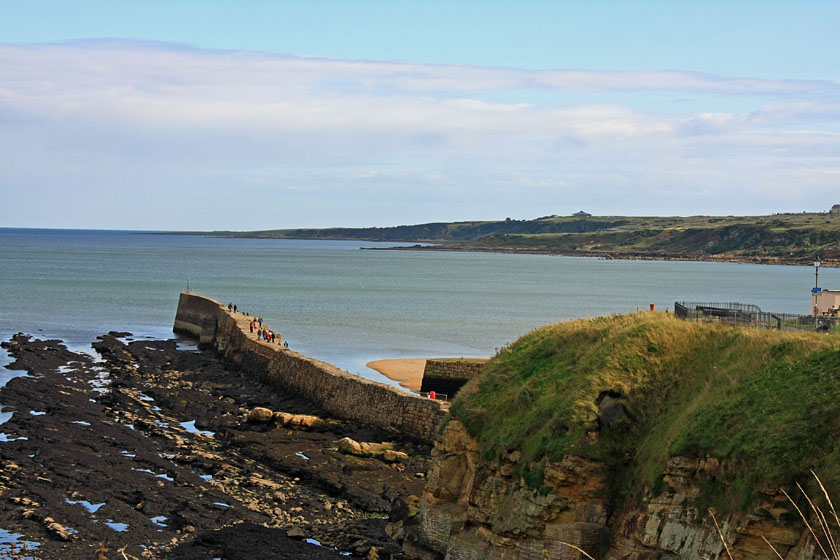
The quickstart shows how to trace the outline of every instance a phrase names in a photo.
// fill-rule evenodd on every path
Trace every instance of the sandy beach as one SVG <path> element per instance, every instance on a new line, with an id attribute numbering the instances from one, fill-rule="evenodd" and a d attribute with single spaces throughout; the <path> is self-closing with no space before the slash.
<path id="1" fill-rule="evenodd" d="M 366 367 L 373 369 L 381 373 L 390 379 L 396 381 L 403 387 L 411 391 L 418 392 L 421 386 L 426 360 L 426 358 L 410 358 L 408 359 L 389 359 L 373 361 L 366 364 Z"/>

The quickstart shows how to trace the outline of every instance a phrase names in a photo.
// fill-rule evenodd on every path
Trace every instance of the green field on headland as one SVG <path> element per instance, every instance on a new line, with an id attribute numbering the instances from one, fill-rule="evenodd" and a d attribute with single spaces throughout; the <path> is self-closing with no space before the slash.
<path id="1" fill-rule="evenodd" d="M 836 266 L 840 261 L 840 208 L 826 213 L 779 214 L 763 216 L 733 216 L 651 217 L 589 216 L 573 217 L 547 216 L 531 220 L 476 221 L 362 228 L 286 229 L 240 232 L 221 231 L 209 232 L 189 232 L 224 237 L 237 237 L 358 240 L 363 241 L 437 243 L 436 250 L 512 252 L 632 258 L 741 261 L 792 264 L 808 264 L 818 255 L 827 266 Z"/>
<path id="2" fill-rule="evenodd" d="M 743 509 L 753 502 L 760 487 L 812 480 L 809 468 L 819 473 L 832 495 L 840 495 L 840 449 L 836 445 L 836 435 L 840 429 L 840 337 L 817 334 L 799 334 L 686 322 L 664 313 L 639 313 L 554 324 L 529 333 L 498 354 L 481 376 L 463 388 L 451 411 L 479 443 L 483 460 L 502 461 L 513 449 L 522 452 L 516 469 L 526 485 L 539 490 L 547 461 L 558 461 L 567 453 L 605 462 L 615 470 L 615 492 L 631 497 L 664 484 L 661 477 L 669 456 L 712 457 L 721 460 L 721 472 L 705 486 L 707 503 L 732 510 Z"/>

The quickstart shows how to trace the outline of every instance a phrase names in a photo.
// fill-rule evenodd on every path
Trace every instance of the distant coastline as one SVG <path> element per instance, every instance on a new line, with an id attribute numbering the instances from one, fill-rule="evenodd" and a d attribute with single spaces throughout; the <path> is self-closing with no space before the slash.
<path id="1" fill-rule="evenodd" d="M 630 217 L 578 215 L 562 217 L 554 215 L 528 220 L 443 222 L 387 227 L 303 229 L 286 229 L 251 231 L 168 232 L 169 235 L 197 235 L 222 238 L 323 240 L 393 243 L 393 247 L 362 247 L 371 250 L 482 252 L 592 257 L 608 259 L 718 262 L 728 262 L 779 265 L 811 266 L 816 259 L 825 267 L 840 267 L 840 207 L 836 206 L 826 213 L 795 213 L 754 216 Z"/>

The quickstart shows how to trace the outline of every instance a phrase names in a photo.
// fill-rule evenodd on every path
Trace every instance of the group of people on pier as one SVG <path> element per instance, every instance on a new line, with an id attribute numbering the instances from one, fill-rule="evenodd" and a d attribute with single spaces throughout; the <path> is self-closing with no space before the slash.
<path id="1" fill-rule="evenodd" d="M 272 343 L 281 343 L 284 348 L 289 348 L 288 341 L 282 342 L 282 337 L 278 337 L 274 332 L 266 328 L 263 328 L 262 319 L 261 317 L 254 317 L 249 324 L 250 333 L 257 332 L 257 339 Z M 231 302 L 230 301 L 227 307 L 229 312 L 236 313 L 238 309 L 236 305 Z M 243 314 L 248 315 L 247 313 L 242 312 Z"/>
<path id="2" fill-rule="evenodd" d="M 256 318 L 251 320 L 249 326 L 251 334 L 256 330 L 258 340 L 264 340 L 270 343 L 278 343 L 278 335 L 269 329 L 262 327 L 262 318 Z M 283 348 L 288 348 L 288 341 L 282 342 Z"/>
<path id="3" fill-rule="evenodd" d="M 257 332 L 257 340 L 264 340 L 270 343 L 274 343 L 276 339 L 276 335 L 271 330 L 259 328 Z"/>

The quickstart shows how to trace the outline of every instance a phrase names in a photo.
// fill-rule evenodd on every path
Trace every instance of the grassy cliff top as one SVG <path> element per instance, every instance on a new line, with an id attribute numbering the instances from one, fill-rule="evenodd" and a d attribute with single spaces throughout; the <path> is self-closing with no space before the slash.
<path id="1" fill-rule="evenodd" d="M 665 313 L 638 313 L 555 324 L 529 333 L 504 350 L 488 365 L 483 375 L 465 387 L 451 411 L 478 441 L 485 460 L 499 460 L 515 448 L 522 452 L 517 471 L 531 487 L 539 487 L 545 462 L 573 454 L 604 461 L 616 468 L 618 490 L 626 495 L 661 482 L 661 474 L 670 455 L 720 458 L 729 466 L 727 499 L 733 507 L 744 507 L 754 496 L 755 488 L 769 484 L 786 484 L 795 478 L 811 479 L 807 469 L 815 469 L 836 494 L 840 492 L 840 448 L 834 444 L 840 428 L 840 335 L 800 334 L 685 322 Z M 599 418 L 599 401 L 606 395 L 625 406 L 631 418 L 609 428 Z"/>

